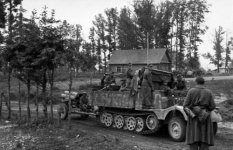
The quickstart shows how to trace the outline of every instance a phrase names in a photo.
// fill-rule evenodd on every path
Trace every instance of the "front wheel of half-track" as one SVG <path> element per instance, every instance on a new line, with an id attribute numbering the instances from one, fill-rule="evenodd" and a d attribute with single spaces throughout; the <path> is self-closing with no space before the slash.
<path id="1" fill-rule="evenodd" d="M 173 141 L 175 141 L 179 142 L 184 141 L 186 133 L 186 124 L 184 120 L 185 119 L 180 118 L 182 117 L 176 116 L 174 117 L 173 117 L 169 120 L 168 127 L 168 132 Z"/>

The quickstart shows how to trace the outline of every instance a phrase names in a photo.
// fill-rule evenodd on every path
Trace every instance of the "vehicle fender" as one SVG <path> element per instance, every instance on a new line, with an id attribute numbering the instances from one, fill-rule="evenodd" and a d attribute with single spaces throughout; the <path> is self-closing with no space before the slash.
<path id="1" fill-rule="evenodd" d="M 175 106 L 170 107 L 166 109 L 155 110 L 155 114 L 156 114 L 159 120 L 165 120 L 170 113 L 170 112 L 179 111 L 187 122 L 188 118 L 186 114 L 183 109 L 183 106 L 179 106 L 175 105 Z"/>
<path id="2" fill-rule="evenodd" d="M 175 109 L 181 112 L 183 116 L 186 121 L 188 120 L 188 117 L 185 112 L 183 108 L 183 106 L 175 106 Z"/>

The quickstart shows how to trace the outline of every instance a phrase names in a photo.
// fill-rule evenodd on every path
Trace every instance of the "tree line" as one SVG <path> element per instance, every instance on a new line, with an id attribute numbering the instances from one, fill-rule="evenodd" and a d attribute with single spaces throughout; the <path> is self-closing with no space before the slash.
<path id="1" fill-rule="evenodd" d="M 133 7 L 125 7 L 120 9 L 119 11 L 115 8 L 110 8 L 105 10 L 104 13 L 96 15 L 93 21 L 93 26 L 90 30 L 90 36 L 92 49 L 97 56 L 99 69 L 106 71 L 107 63 L 111 55 L 115 50 L 144 49 L 149 45 L 149 48 L 167 48 L 171 57 L 172 63 L 172 67 L 177 71 L 197 70 L 201 68 L 199 59 L 200 55 L 199 45 L 203 42 L 201 38 L 209 27 L 205 25 L 205 17 L 209 12 L 210 5 L 208 4 L 206 0 L 168 0 L 155 4 L 154 0 L 134 0 L 132 6 Z M 230 54 L 232 47 L 232 37 L 226 40 L 226 47 L 212 46 L 215 53 L 221 52 L 222 55 L 217 54 L 213 56 L 205 53 L 204 57 L 210 59 L 210 62 L 217 66 L 217 69 L 224 64 L 226 69 L 231 61 Z M 213 44 L 214 45 L 220 40 L 216 40 L 217 29 L 216 28 Z M 225 39 L 221 37 L 223 41 Z M 225 56 L 222 56 L 224 52 Z"/>
<path id="2" fill-rule="evenodd" d="M 11 112 L 11 103 L 10 96 L 12 88 L 11 83 L 12 77 L 18 79 L 19 99 L 19 115 L 21 119 L 21 101 L 22 83 L 26 84 L 27 94 L 26 100 L 27 114 L 27 119 L 29 123 L 31 119 L 30 102 L 31 85 L 36 86 L 36 98 L 35 102 L 36 106 L 36 115 L 38 120 L 38 99 L 40 94 L 42 97 L 43 110 L 45 118 L 54 118 L 53 109 L 53 99 L 54 77 L 55 70 L 61 66 L 67 66 L 72 76 L 72 71 L 76 68 L 80 68 L 85 71 L 85 70 L 92 69 L 98 58 L 91 51 L 91 45 L 83 40 L 81 33 L 82 27 L 79 25 L 71 25 L 66 20 L 62 21 L 55 18 L 55 10 L 49 11 L 47 7 L 45 6 L 40 14 L 35 10 L 33 10 L 29 18 L 24 17 L 25 11 L 22 6 L 22 0 L 0 0 L 0 42 L 1 72 L 4 72 L 7 76 L 7 84 L 8 82 L 7 98 L 8 118 L 10 119 L 12 115 Z M 47 104 L 50 104 L 50 116 L 48 115 Z M 72 80 L 70 83 L 70 88 L 72 85 Z"/>
<path id="3" fill-rule="evenodd" d="M 200 67 L 198 47 L 202 42 L 201 37 L 205 33 L 208 28 L 204 23 L 205 21 L 205 14 L 209 12 L 209 6 L 206 0 L 177 0 L 165 1 L 158 4 L 155 4 L 154 0 L 140 0 L 142 1 L 135 0 L 132 5 L 132 8 L 126 7 L 123 8 L 119 11 L 115 8 L 106 9 L 104 13 L 96 15 L 93 22 L 93 26 L 90 31 L 90 35 L 93 47 L 93 51 L 96 51 L 99 66 L 106 70 L 106 64 L 110 57 L 113 51 L 119 49 L 123 50 L 132 49 L 146 49 L 148 44 L 150 48 L 167 48 L 172 58 L 172 66 L 177 70 L 183 71 L 183 68 L 190 69 L 197 69 Z M 103 59 L 101 59 L 101 54 L 103 55 Z"/>

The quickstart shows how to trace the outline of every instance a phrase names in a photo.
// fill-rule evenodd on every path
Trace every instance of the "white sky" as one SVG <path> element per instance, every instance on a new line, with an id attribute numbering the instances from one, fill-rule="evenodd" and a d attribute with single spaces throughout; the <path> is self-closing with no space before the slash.
<path id="1" fill-rule="evenodd" d="M 104 12 L 105 9 L 114 7 L 118 8 L 118 12 L 123 6 L 131 6 L 134 0 L 23 0 L 23 5 L 24 9 L 28 10 L 26 15 L 29 16 L 32 10 L 36 9 L 40 15 L 43 6 L 47 5 L 49 12 L 51 9 L 55 9 L 57 19 L 66 20 L 71 24 L 80 24 L 83 29 L 83 34 L 84 38 L 89 36 L 89 28 L 93 26 L 92 21 L 94 20 L 94 16 Z M 203 41 L 199 48 L 199 55 L 207 52 L 214 53 L 213 48 L 212 40 L 213 40 L 214 31 L 218 26 L 222 26 L 224 30 L 228 33 L 228 37 L 233 37 L 233 0 L 207 0 L 208 3 L 211 4 L 210 9 L 210 13 L 206 15 L 206 24 L 209 28 L 204 36 L 202 37 Z M 209 64 L 209 61 L 200 56 L 201 66 L 206 69 L 214 69 L 215 67 L 211 64 Z M 156 3 L 164 0 L 154 0 Z M 225 47 L 225 41 L 224 44 Z M 233 59 L 233 54 L 232 57 Z"/>

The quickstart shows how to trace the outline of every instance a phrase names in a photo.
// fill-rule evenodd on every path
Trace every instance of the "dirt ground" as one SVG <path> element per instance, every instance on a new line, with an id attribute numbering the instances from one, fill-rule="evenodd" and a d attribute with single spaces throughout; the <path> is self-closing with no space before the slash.
<path id="1" fill-rule="evenodd" d="M 120 130 L 113 128 L 108 128 L 104 127 L 97 122 L 95 118 L 91 117 L 86 120 L 81 120 L 77 117 L 73 116 L 72 121 L 72 129 L 68 129 L 67 121 L 62 121 L 62 127 L 58 128 L 55 121 L 55 125 L 46 125 L 40 122 L 39 126 L 33 125 L 29 127 L 0 128 L 0 149 L 3 150 L 46 150 L 103 150 L 187 150 L 188 146 L 183 142 L 174 142 L 169 138 L 168 134 L 165 129 L 155 134 L 151 135 L 138 135 L 134 133 L 128 131 Z M 223 128 L 219 128 L 217 135 L 215 139 L 215 146 L 211 147 L 210 150 L 232 150 L 233 146 L 232 139 L 233 141 L 233 129 Z M 6 127 L 6 124 L 11 124 L 11 122 L 4 122 Z"/>

